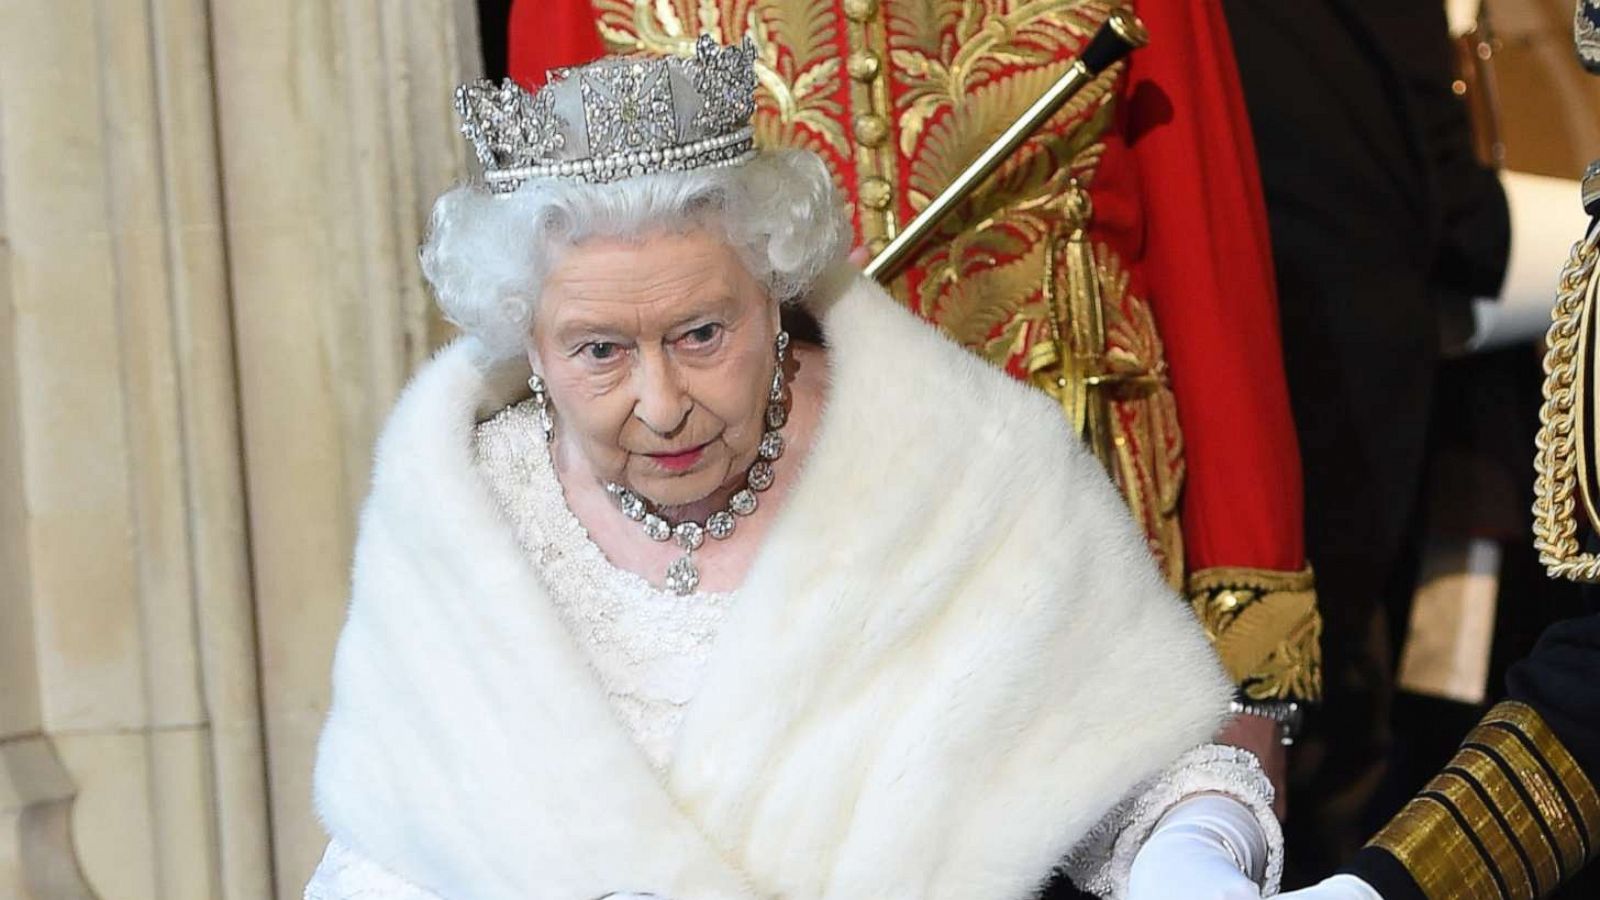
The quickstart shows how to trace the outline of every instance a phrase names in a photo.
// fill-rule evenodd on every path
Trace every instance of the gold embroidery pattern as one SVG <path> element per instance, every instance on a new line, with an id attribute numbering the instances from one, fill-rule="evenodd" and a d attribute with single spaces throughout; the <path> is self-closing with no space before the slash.
<path id="1" fill-rule="evenodd" d="M 1115 116 L 1120 65 L 1091 84 L 956 214 L 906 283 L 902 300 L 980 355 L 1049 392 L 1109 466 L 1172 585 L 1182 585 L 1184 560 L 1178 505 L 1183 476 L 1183 444 L 1154 321 L 1146 302 L 1129 290 L 1129 279 L 1117 254 L 1104 243 L 1095 243 L 1087 197 L 1105 150 L 1103 139 Z M 907 215 L 920 209 L 1054 81 L 1118 2 L 1112 0 L 934 0 L 886 4 L 895 77 L 896 143 L 905 167 Z M 1088 309 L 1099 310 L 1095 329 L 1083 320 Z"/>
<path id="2" fill-rule="evenodd" d="M 1168 382 L 1163 346 L 1149 305 L 1127 291 L 1129 279 L 1118 257 L 1102 245 L 1097 250 L 1098 274 L 1108 319 L 1103 370 L 1115 378 L 1102 388 L 1111 408 L 1111 438 L 1116 459 L 1112 472 L 1147 535 L 1151 549 L 1174 588 L 1181 588 L 1186 565 L 1179 507 L 1185 470 L 1184 447 L 1175 399 Z"/>
<path id="3" fill-rule="evenodd" d="M 820 153 L 855 202 L 859 232 L 870 246 L 894 235 L 898 220 L 914 214 L 1052 83 L 1120 0 L 595 0 L 602 35 L 612 51 L 686 52 L 702 30 L 725 42 L 748 30 L 760 49 L 757 136 L 763 146 L 798 146 Z M 1185 562 L 1179 507 L 1184 475 L 1184 445 L 1161 342 L 1149 304 L 1135 291 L 1125 262 L 1111 246 L 1095 239 L 1090 198 L 1114 116 L 1123 68 L 1119 64 L 1084 90 L 959 210 L 912 272 L 893 287 L 898 299 L 983 357 L 1051 394 L 1108 465 L 1172 587 L 1185 589 Z M 1224 646 L 1272 644 L 1270 652 L 1223 650 L 1252 698 L 1312 698 L 1319 694 L 1318 620 L 1279 613 L 1292 605 L 1271 590 L 1250 596 L 1269 599 Z M 1271 636 L 1254 623 L 1269 611 L 1279 631 Z M 1098 329 L 1081 320 L 1086 309 L 1098 309 Z M 1311 593 L 1289 590 L 1295 605 Z"/>
<path id="4" fill-rule="evenodd" d="M 686 53 L 701 30 L 725 42 L 748 30 L 759 48 L 757 135 L 762 146 L 801 146 L 820 153 L 855 200 L 859 232 L 868 246 L 879 246 L 1052 83 L 1120 0 L 595 0 L 600 30 L 610 50 Z M 1091 187 L 1114 116 L 1120 64 L 1090 85 L 958 212 L 913 273 L 894 285 L 899 299 L 993 363 L 1052 392 L 1069 416 L 1083 417 L 1090 402 L 1104 404 L 1105 434 L 1084 435 L 1098 445 L 1173 586 L 1182 585 L 1184 559 L 1177 507 L 1183 476 L 1183 444 L 1153 318 L 1146 302 L 1131 291 L 1122 260 L 1089 230 L 1077 251 L 1067 245 L 1089 216 L 1074 206 Z M 1086 285 L 1103 308 L 1103 348 L 1051 340 L 1081 327 L 1060 311 L 1081 306 Z M 1084 378 L 1105 383 L 1089 390 Z"/>
<path id="5" fill-rule="evenodd" d="M 1498 704 L 1467 737 L 1454 759 L 1372 839 L 1371 845 L 1387 851 L 1406 867 L 1426 896 L 1528 900 L 1546 895 L 1595 856 L 1600 835 L 1600 799 L 1587 776 L 1534 709 L 1518 702 Z"/>
<path id="6" fill-rule="evenodd" d="M 1046 255 L 1040 298 L 1020 305 L 1011 320 L 999 322 L 1000 334 L 978 352 L 1003 366 L 1008 359 L 1023 358 L 1028 379 L 1062 404 L 1064 414 L 1103 458 L 1136 518 L 1144 527 L 1148 545 L 1173 589 L 1182 589 L 1185 565 L 1179 507 L 1184 469 L 1183 444 L 1173 395 L 1168 384 L 1162 344 L 1149 306 L 1129 292 L 1130 278 L 1118 255 L 1103 243 L 1095 246 L 1089 259 L 1079 257 L 1089 250 L 1074 237 L 1065 242 L 1069 270 L 1063 278 L 1055 272 L 1058 253 Z M 1105 317 L 1097 348 L 1086 347 L 1080 312 L 1089 306 Z M 1064 315 L 1066 305 L 1058 297 L 1061 292 L 1092 295 L 1076 300 L 1072 315 Z"/>
<path id="7" fill-rule="evenodd" d="M 1196 572 L 1190 578 L 1188 593 L 1191 605 L 1231 676 L 1250 700 L 1290 699 L 1314 702 L 1321 697 L 1320 618 L 1317 610 L 1312 570 L 1290 573 L 1251 569 L 1216 567 Z"/>
<path id="8" fill-rule="evenodd" d="M 598 28 L 610 53 L 641 52 L 688 55 L 698 34 L 708 33 L 724 44 L 749 32 L 758 47 L 757 74 L 760 86 L 755 124 L 757 144 L 768 147 L 799 147 L 817 152 L 838 174 L 841 162 L 853 158 L 845 126 L 844 60 L 839 52 L 841 27 L 832 0 L 595 0 Z"/>

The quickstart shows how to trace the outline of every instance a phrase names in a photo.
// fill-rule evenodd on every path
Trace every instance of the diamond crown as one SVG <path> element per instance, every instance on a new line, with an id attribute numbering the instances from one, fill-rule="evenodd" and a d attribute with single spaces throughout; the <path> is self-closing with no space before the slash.
<path id="1" fill-rule="evenodd" d="M 699 36 L 692 57 L 608 57 L 580 66 L 551 71 L 547 85 L 530 94 L 508 78 L 498 84 L 482 79 L 458 87 L 454 98 L 463 134 L 473 143 L 486 182 L 494 192 L 510 192 L 530 178 L 555 177 L 600 184 L 643 174 L 739 164 L 754 154 L 753 127 L 756 46 L 748 35 L 737 45 L 723 46 L 709 35 Z"/>

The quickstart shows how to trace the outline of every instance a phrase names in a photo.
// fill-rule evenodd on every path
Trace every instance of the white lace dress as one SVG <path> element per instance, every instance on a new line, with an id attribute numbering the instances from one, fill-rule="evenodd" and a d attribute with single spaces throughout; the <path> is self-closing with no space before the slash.
<path id="1" fill-rule="evenodd" d="M 617 715 L 657 770 L 668 768 L 674 739 L 688 703 L 698 691 L 713 644 L 735 595 L 706 593 L 677 596 L 609 563 L 568 508 L 546 447 L 526 405 L 512 407 L 476 429 L 478 465 L 514 528 L 520 544 L 530 554 L 566 627 L 584 650 Z"/>
<path id="2" fill-rule="evenodd" d="M 650 762 L 662 772 L 670 765 L 673 742 L 688 703 L 698 691 L 713 644 L 735 594 L 701 593 L 681 597 L 652 585 L 640 577 L 611 565 L 567 506 L 547 449 L 537 431 L 529 405 L 508 408 L 476 429 L 475 446 L 478 468 L 511 523 L 519 541 L 536 566 L 565 625 L 584 650 L 618 717 Z M 334 841 L 305 892 L 306 900 L 346 900 L 352 898 L 427 900 L 436 896 L 401 880 Z"/>
<path id="3" fill-rule="evenodd" d="M 696 694 L 724 616 L 738 594 L 695 594 L 681 598 L 610 564 L 569 509 L 528 402 L 507 409 L 475 429 L 477 466 L 541 576 L 563 621 L 586 654 L 618 717 L 651 763 L 663 772 L 670 764 L 674 739 L 687 705 Z M 1272 792 L 1251 755 L 1223 747 L 1201 747 L 1187 755 L 1166 774 L 1140 787 L 1081 844 L 1069 867 L 1079 885 L 1105 896 L 1121 895 L 1134 854 L 1161 815 L 1183 796 L 1206 791 L 1224 793 L 1244 801 L 1264 820 L 1272 820 Z M 333 840 L 304 894 L 307 900 L 442 900 Z M 1281 838 L 1276 838 L 1269 863 L 1269 881 L 1275 886 L 1282 863 Z"/>

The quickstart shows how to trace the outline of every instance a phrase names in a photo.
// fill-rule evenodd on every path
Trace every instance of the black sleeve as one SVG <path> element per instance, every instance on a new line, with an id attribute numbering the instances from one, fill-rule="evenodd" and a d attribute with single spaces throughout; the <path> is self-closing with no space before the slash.
<path id="1" fill-rule="evenodd" d="M 1600 782 L 1600 613 L 1556 623 L 1546 630 L 1529 656 L 1511 668 L 1507 678 L 1509 698 L 1527 704 L 1540 715 L 1592 781 Z"/>
<path id="2" fill-rule="evenodd" d="M 1410 873 L 1400 861 L 1383 849 L 1371 845 L 1361 849 L 1340 872 L 1358 877 L 1373 887 L 1386 900 L 1428 900 Z"/>

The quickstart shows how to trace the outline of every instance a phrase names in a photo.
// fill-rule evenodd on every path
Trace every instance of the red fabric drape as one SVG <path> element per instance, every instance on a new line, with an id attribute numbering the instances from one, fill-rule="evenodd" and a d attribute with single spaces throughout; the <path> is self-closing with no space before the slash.
<path id="1" fill-rule="evenodd" d="M 1135 7 L 1152 34 L 1152 44 L 1131 56 L 1129 133 L 1141 180 L 1146 220 L 1145 274 L 1158 327 L 1165 343 L 1185 441 L 1188 472 L 1182 511 L 1189 570 L 1235 565 L 1291 572 L 1304 566 L 1303 505 L 1298 446 L 1290 411 L 1282 359 L 1270 242 L 1257 162 L 1230 39 L 1219 5 L 1207 0 L 1146 0 Z"/>
<path id="2" fill-rule="evenodd" d="M 602 55 L 604 50 L 597 28 L 591 0 L 512 0 L 508 27 L 508 67 L 510 76 L 525 87 L 541 86 L 549 69 L 580 64 Z"/>

